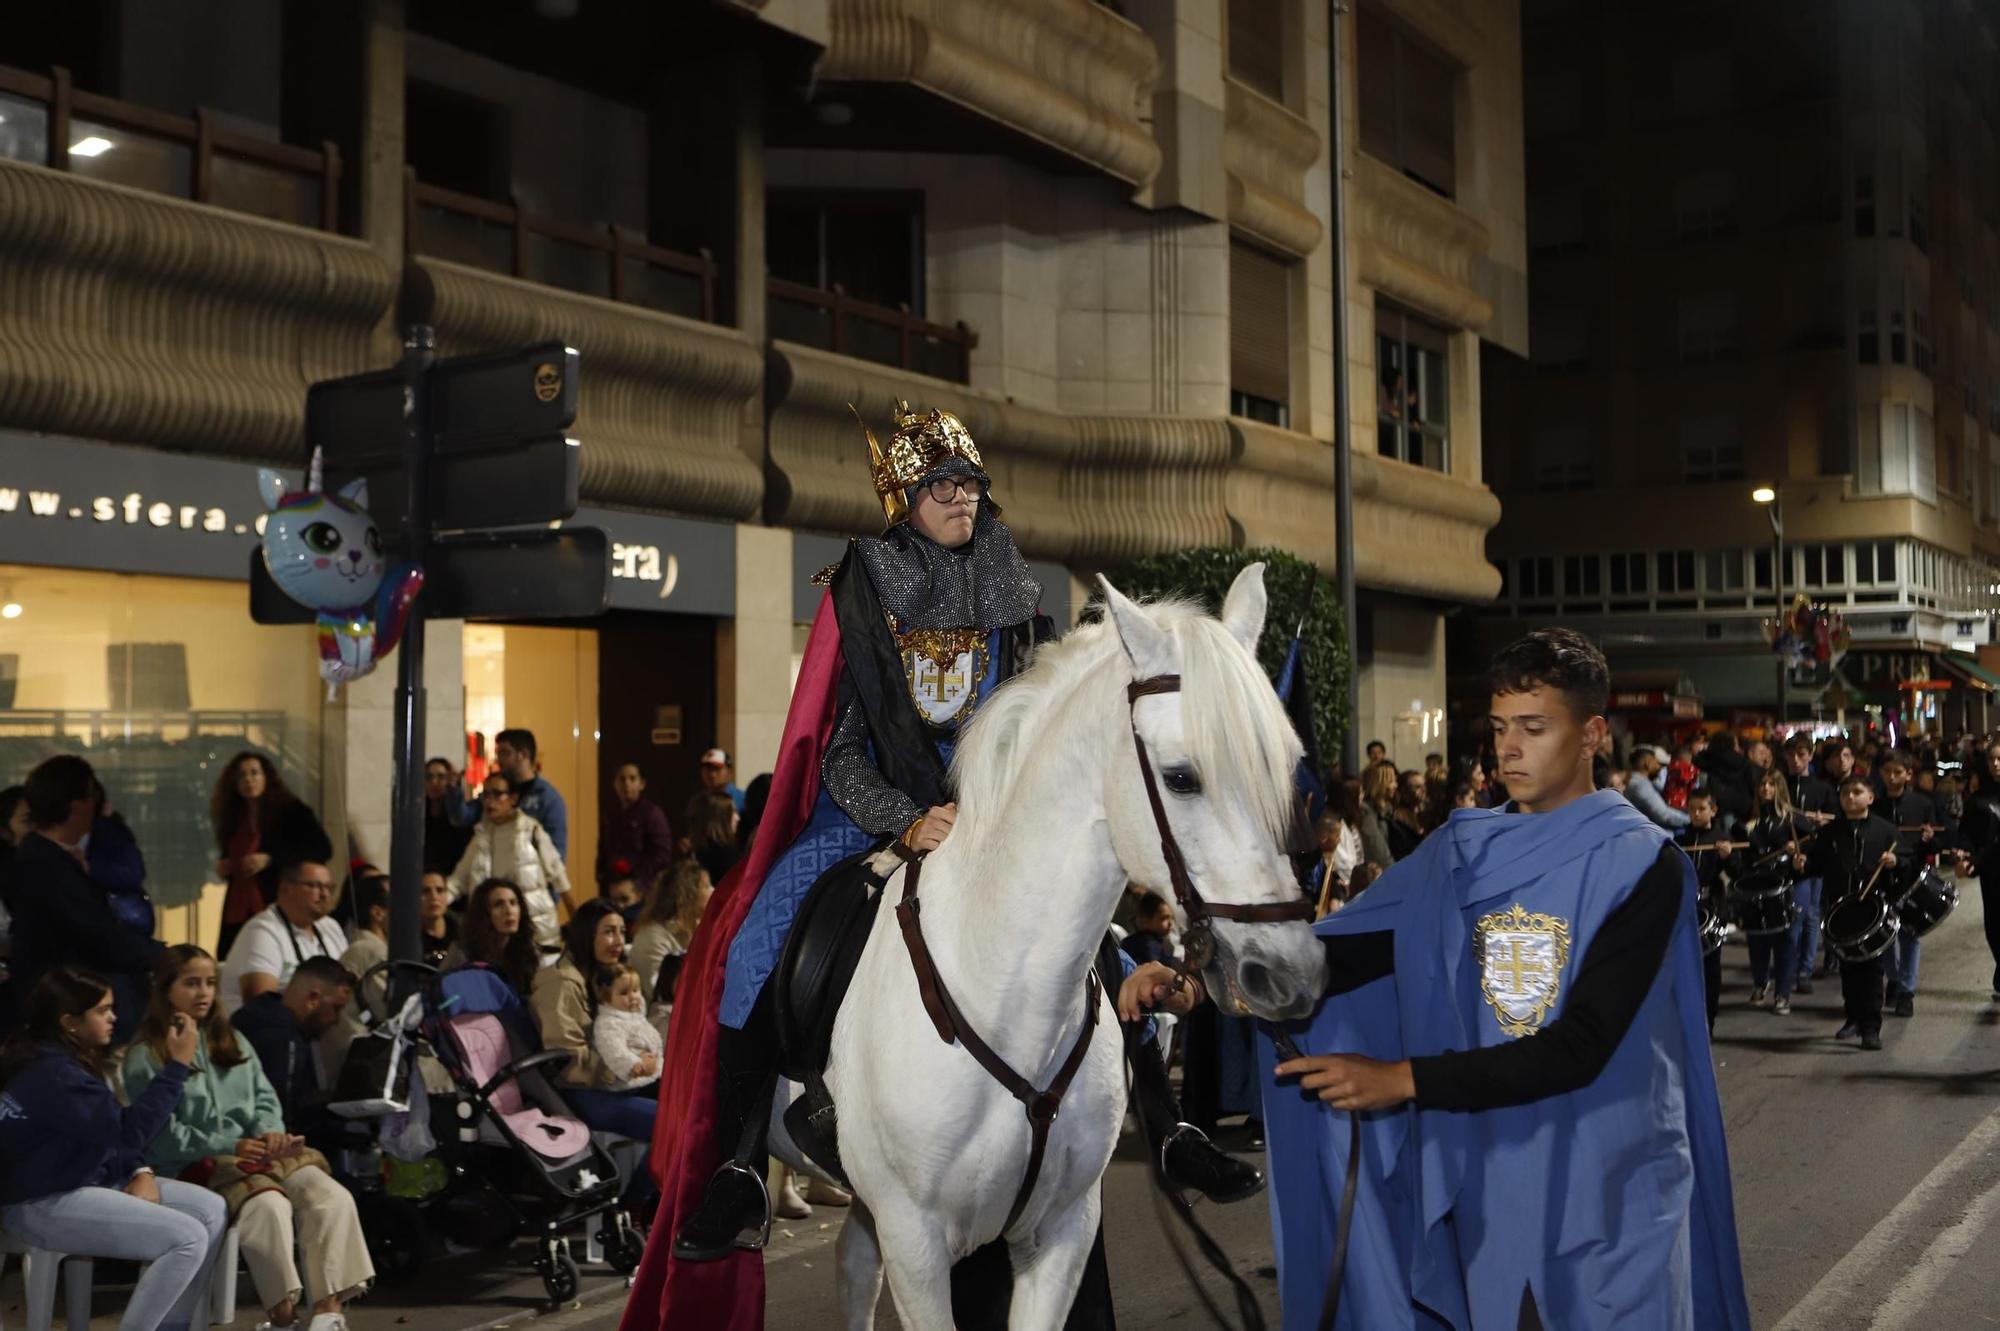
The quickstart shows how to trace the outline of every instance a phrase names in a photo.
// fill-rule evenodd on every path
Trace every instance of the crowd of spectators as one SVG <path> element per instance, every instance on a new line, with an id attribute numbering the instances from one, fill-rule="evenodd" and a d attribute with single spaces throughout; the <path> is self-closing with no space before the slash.
<path id="1" fill-rule="evenodd" d="M 142 849 L 82 756 L 55 755 L 0 794 L 0 1229 L 42 1247 L 143 1263 L 125 1325 L 193 1325 L 223 1230 L 233 1225 L 267 1325 L 331 1331 L 375 1276 L 351 1191 L 337 1166 L 341 1126 L 327 1109 L 348 1047 L 386 1008 L 390 876 L 360 861 L 336 872 L 333 835 L 266 755 L 246 751 L 222 766 L 210 803 L 220 915 L 212 936 L 168 946 L 158 939 Z M 494 766 L 475 793 L 444 758 L 426 764 L 423 875 L 418 889 L 422 960 L 435 967 L 491 966 L 517 991 L 546 1048 L 570 1052 L 559 1086 L 575 1115 L 594 1130 L 649 1142 L 677 970 L 715 884 L 742 852 L 744 799 L 723 750 L 708 750 L 678 839 L 635 762 L 615 770 L 586 897 L 569 867 L 568 803 L 539 769 L 534 734 L 513 728 L 496 737 Z M 649 1175 L 639 1167 L 628 1181 L 627 1204 L 646 1207 Z"/>

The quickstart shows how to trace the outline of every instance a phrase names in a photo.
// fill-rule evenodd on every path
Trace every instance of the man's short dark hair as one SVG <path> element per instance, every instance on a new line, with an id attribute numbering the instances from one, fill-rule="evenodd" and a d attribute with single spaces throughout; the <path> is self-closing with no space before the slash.
<path id="1" fill-rule="evenodd" d="M 1378 739 L 1372 739 L 1364 747 L 1364 752 L 1369 749 L 1381 748 L 1386 754 L 1386 744 L 1382 741 Z"/>
<path id="2" fill-rule="evenodd" d="M 536 739 L 532 731 L 525 728 L 509 728 L 499 731 L 495 736 L 496 746 L 501 743 L 505 743 L 522 755 L 533 760 L 538 754 Z"/>
<path id="3" fill-rule="evenodd" d="M 452 770 L 452 765 L 449 759 L 440 756 L 429 758 L 424 765 L 427 772 L 431 767 L 443 766 L 448 772 Z"/>
<path id="4" fill-rule="evenodd" d="M 1137 913 L 1140 918 L 1151 918 L 1162 910 L 1169 909 L 1168 903 L 1163 896 L 1155 892 L 1147 891 L 1139 899 Z"/>
<path id="5" fill-rule="evenodd" d="M 1704 801 L 1712 805 L 1718 804 L 1715 794 L 1711 790 L 1702 789 L 1689 792 L 1688 801 L 1690 805 L 1698 800 Z"/>
<path id="6" fill-rule="evenodd" d="M 1866 779 L 1858 775 L 1851 775 L 1842 781 L 1839 788 L 1840 792 L 1844 794 L 1850 789 L 1858 789 L 1872 792 L 1872 788 Z"/>
<path id="7" fill-rule="evenodd" d="M 1586 637 L 1566 628 L 1537 629 L 1506 647 L 1493 658 L 1488 674 L 1489 692 L 1495 695 L 1531 692 L 1540 686 L 1560 691 L 1580 721 L 1608 712 L 1609 672 L 1603 653 Z"/>
<path id="8" fill-rule="evenodd" d="M 1890 750 L 1879 758 L 1877 762 L 1877 769 L 1893 764 L 1906 771 L 1910 770 L 1912 765 L 1908 757 L 1898 750 Z"/>
<path id="9" fill-rule="evenodd" d="M 63 754 L 47 758 L 30 772 L 23 787 L 30 820 L 36 828 L 50 828 L 65 822 L 75 801 L 93 799 L 96 785 L 93 769 L 85 759 L 77 755 Z"/>
<path id="10" fill-rule="evenodd" d="M 306 958 L 298 965 L 286 988 L 303 983 L 316 984 L 327 990 L 354 989 L 358 987 L 358 977 L 338 960 L 328 956 L 321 955 Z"/>
<path id="11" fill-rule="evenodd" d="M 307 867 L 330 868 L 325 862 L 311 859 L 299 858 L 285 860 L 279 865 L 278 878 L 280 884 L 295 884 L 303 882 L 302 870 Z"/>
<path id="12" fill-rule="evenodd" d="M 1811 754 L 1813 747 L 1813 742 L 1809 735 L 1804 732 L 1796 732 L 1785 741 L 1783 746 L 1787 752 L 1804 752 Z"/>

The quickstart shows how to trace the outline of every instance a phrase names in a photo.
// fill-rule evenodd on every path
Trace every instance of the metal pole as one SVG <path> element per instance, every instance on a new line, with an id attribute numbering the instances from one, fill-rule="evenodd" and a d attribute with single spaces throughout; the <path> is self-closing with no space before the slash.
<path id="1" fill-rule="evenodd" d="M 393 722 L 390 958 L 413 962 L 422 955 L 420 914 L 425 804 L 423 765 L 427 700 L 423 672 L 426 615 L 424 599 L 419 595 L 412 608 L 398 653 L 398 675 Z M 414 323 L 406 333 L 403 369 L 406 381 L 404 450 L 407 502 L 402 534 L 403 558 L 420 559 L 428 540 L 427 474 L 430 450 L 426 394 L 427 373 L 435 358 L 435 332 L 428 324 Z"/>
<path id="2" fill-rule="evenodd" d="M 1347 313 L 1348 266 L 1345 242 L 1346 137 L 1345 124 L 1345 82 L 1342 66 L 1342 28 L 1352 5 L 1341 0 L 1332 0 L 1329 24 L 1331 115 L 1330 151 L 1332 163 L 1329 237 L 1334 259 L 1332 346 L 1335 399 L 1334 442 L 1336 477 L 1336 560 L 1340 605 L 1350 653 L 1344 689 L 1345 722 L 1340 740 L 1341 764 L 1352 772 L 1361 754 L 1357 662 L 1358 620 L 1353 527 L 1353 493 Z"/>
<path id="3" fill-rule="evenodd" d="M 1770 511 L 1770 518 L 1774 532 L 1773 581 L 1777 604 L 1777 631 L 1782 632 L 1786 614 L 1783 563 L 1784 545 L 1783 536 L 1782 497 L 1774 497 Z M 1785 722 L 1788 706 L 1788 668 L 1783 655 L 1776 657 L 1776 671 L 1777 725 Z"/>

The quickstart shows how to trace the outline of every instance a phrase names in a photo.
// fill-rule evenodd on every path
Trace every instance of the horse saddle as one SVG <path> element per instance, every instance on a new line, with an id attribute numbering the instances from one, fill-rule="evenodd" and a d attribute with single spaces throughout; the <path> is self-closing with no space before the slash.
<path id="1" fill-rule="evenodd" d="M 881 898 L 884 879 L 871 865 L 879 846 L 844 859 L 821 874 L 802 901 L 773 974 L 773 1006 L 782 1075 L 799 1083 L 824 1071 L 828 1061 L 834 1021 L 869 936 Z"/>

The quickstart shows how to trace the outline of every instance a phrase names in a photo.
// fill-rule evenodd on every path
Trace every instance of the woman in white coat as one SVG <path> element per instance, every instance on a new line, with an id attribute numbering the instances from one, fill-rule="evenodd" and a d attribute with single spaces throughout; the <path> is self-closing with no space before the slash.
<path id="1" fill-rule="evenodd" d="M 512 780 L 497 770 L 487 776 L 482 791 L 483 815 L 449 881 L 454 898 L 468 895 L 477 884 L 489 878 L 502 878 L 518 886 L 537 945 L 547 954 L 560 950 L 562 939 L 557 904 L 568 896 L 570 885 L 563 862 L 547 832 L 533 816 L 521 812 Z"/>

